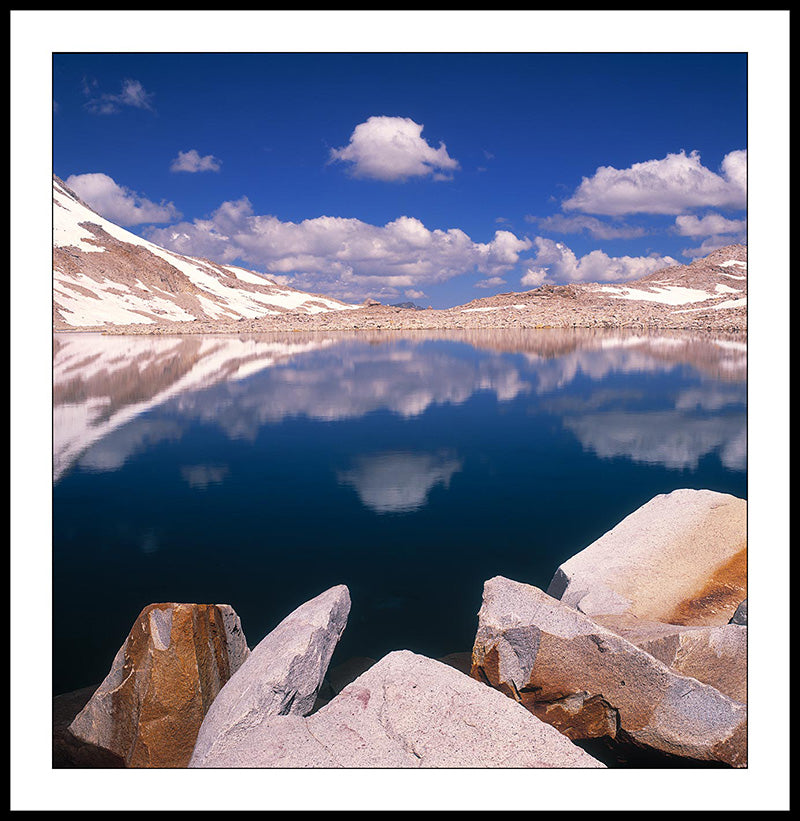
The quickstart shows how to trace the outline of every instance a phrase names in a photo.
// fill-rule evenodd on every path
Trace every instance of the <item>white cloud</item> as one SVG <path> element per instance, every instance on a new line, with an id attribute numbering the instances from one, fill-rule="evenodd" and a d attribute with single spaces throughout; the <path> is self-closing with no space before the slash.
<path id="1" fill-rule="evenodd" d="M 746 470 L 746 423 L 742 415 L 707 418 L 671 411 L 657 411 L 645 413 L 611 412 L 564 418 L 563 423 L 580 441 L 583 447 L 593 451 L 602 459 L 626 457 L 635 462 L 662 465 L 669 469 L 696 469 L 701 458 L 715 451 L 724 467 L 733 471 Z"/>
<path id="2" fill-rule="evenodd" d="M 584 177 L 576 192 L 561 205 L 565 209 L 612 216 L 633 213 L 679 214 L 689 209 L 703 207 L 731 208 L 740 209 L 746 207 L 746 150 L 737 150 L 726 155 L 721 164 L 720 175 L 702 166 L 699 153 L 695 150 L 687 156 L 683 150 L 676 154 L 668 154 L 665 158 L 637 163 L 626 169 L 618 169 L 608 166 L 599 168 L 591 178 Z"/>
<path id="3" fill-rule="evenodd" d="M 547 277 L 548 272 L 546 269 L 538 268 L 528 268 L 526 272 L 521 279 L 521 284 L 530 288 L 536 288 L 542 285 Z"/>
<path id="4" fill-rule="evenodd" d="M 746 220 L 734 220 L 728 219 L 712 211 L 700 218 L 694 215 L 681 215 L 676 218 L 675 223 L 678 233 L 684 236 L 695 237 L 706 237 L 727 234 L 741 235 L 746 229 Z"/>
<path id="5" fill-rule="evenodd" d="M 383 116 L 374 116 L 356 126 L 346 147 L 330 149 L 331 160 L 351 163 L 354 176 L 370 178 L 386 181 L 403 181 L 411 177 L 422 177 L 430 175 L 436 180 L 449 179 L 451 173 L 459 168 L 459 163 L 448 155 L 445 144 L 441 141 L 437 150 L 421 137 L 423 126 L 408 118 Z"/>
<path id="6" fill-rule="evenodd" d="M 611 257 L 599 250 L 595 250 L 580 258 L 569 248 L 562 243 L 536 236 L 537 254 L 533 261 L 531 267 L 522 279 L 522 284 L 534 287 L 543 283 L 546 279 L 552 282 L 597 282 L 608 281 L 615 282 L 637 279 L 669 265 L 678 264 L 677 260 L 669 256 L 623 257 Z"/>
<path id="7" fill-rule="evenodd" d="M 221 161 L 212 155 L 201 156 L 196 149 L 191 149 L 185 152 L 179 151 L 177 156 L 172 162 L 170 170 L 174 172 L 182 172 L 195 173 L 205 171 L 219 171 L 221 166 Z"/>
<path id="8" fill-rule="evenodd" d="M 731 236 L 713 236 L 704 240 L 699 247 L 683 249 L 681 252 L 684 256 L 694 259 L 703 258 L 714 251 L 727 245 L 733 244 L 736 241 Z"/>
<path id="9" fill-rule="evenodd" d="M 681 235 L 696 238 L 705 237 L 699 247 L 683 249 L 682 254 L 693 259 L 704 257 L 713 251 L 730 244 L 746 241 L 746 231 L 747 223 L 746 219 L 736 220 L 727 219 L 716 213 L 712 212 L 700 218 L 693 215 L 682 215 L 677 217 L 675 223 L 676 230 Z"/>
<path id="10" fill-rule="evenodd" d="M 404 291 L 404 295 L 411 299 L 420 299 L 426 297 L 426 293 L 424 291 L 413 289 L 408 289 Z"/>
<path id="11" fill-rule="evenodd" d="M 99 214 L 109 220 L 123 226 L 129 226 L 146 223 L 165 223 L 180 218 L 181 214 L 171 202 L 155 203 L 128 189 L 119 185 L 108 175 L 101 173 L 87 173 L 68 177 L 65 183 Z"/>
<path id="12" fill-rule="evenodd" d="M 110 114 L 118 112 L 122 106 L 126 106 L 153 111 L 152 100 L 153 94 L 147 92 L 138 80 L 128 79 L 124 80 L 119 94 L 99 93 L 97 80 L 83 79 L 83 94 L 89 98 L 85 105 L 90 112 L 100 114 Z"/>
<path id="13" fill-rule="evenodd" d="M 506 284 L 506 280 L 499 276 L 495 276 L 490 278 L 479 281 L 475 283 L 475 287 L 482 288 L 492 288 L 501 286 Z"/>
<path id="14" fill-rule="evenodd" d="M 560 233 L 580 233 L 585 231 L 594 237 L 600 239 L 633 238 L 642 236 L 646 233 L 644 228 L 622 224 L 606 223 L 594 217 L 583 215 L 568 216 L 557 214 L 546 218 L 526 217 L 526 221 L 538 223 L 540 229 Z"/>
<path id="15" fill-rule="evenodd" d="M 150 101 L 153 95 L 145 91 L 141 83 L 135 80 L 124 80 L 122 90 L 118 98 L 121 104 L 127 105 L 139 108 L 151 109 L 151 105 Z"/>
<path id="16" fill-rule="evenodd" d="M 247 198 L 233 202 L 225 202 L 207 220 L 197 220 L 147 232 L 148 239 L 177 252 L 224 262 L 240 260 L 272 275 L 291 275 L 295 287 L 350 299 L 372 296 L 395 296 L 405 289 L 422 290 L 425 286 L 476 270 L 487 277 L 499 276 L 517 264 L 521 252 L 531 247 L 530 240 L 520 239 L 508 231 L 497 231 L 489 243 L 477 243 L 458 228 L 429 230 L 418 219 L 402 216 L 380 227 L 351 218 L 323 216 L 298 222 L 284 222 L 273 216 L 255 214 Z"/>

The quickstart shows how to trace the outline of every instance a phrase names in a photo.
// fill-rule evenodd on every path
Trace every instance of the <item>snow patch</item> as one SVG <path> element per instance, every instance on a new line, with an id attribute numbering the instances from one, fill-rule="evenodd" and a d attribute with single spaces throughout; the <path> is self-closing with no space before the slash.
<path id="1" fill-rule="evenodd" d="M 688 304 L 708 300 L 715 295 L 702 290 L 676 286 L 665 286 L 654 291 L 646 291 L 638 289 L 609 286 L 601 286 L 598 290 L 615 298 L 620 298 L 632 300 L 655 302 L 670 305 L 677 305 Z"/>
<path id="2" fill-rule="evenodd" d="M 485 312 L 499 310 L 506 308 L 516 309 L 518 310 L 525 309 L 527 306 L 524 304 L 514 304 L 516 305 L 504 306 L 480 307 L 476 308 L 466 309 L 461 310 L 462 313 L 469 312 Z"/>
<path id="3" fill-rule="evenodd" d="M 747 303 L 747 297 L 738 299 L 725 301 L 712 306 L 714 310 L 742 307 L 746 307 Z"/>
<path id="4" fill-rule="evenodd" d="M 320 296 L 279 288 L 268 278 L 235 266 L 220 266 L 209 261 L 185 256 L 164 249 L 110 222 L 79 202 L 54 180 L 53 185 L 53 248 L 75 248 L 83 253 L 115 253 L 96 243 L 95 226 L 120 242 L 142 247 L 185 275 L 190 283 L 208 296 L 196 295 L 207 315 L 213 318 L 256 318 L 298 308 L 314 314 L 334 310 L 351 310 L 360 307 Z M 192 320 L 196 317 L 174 304 L 175 296 L 153 286 L 148 288 L 139 278 L 135 280 L 135 295 L 126 285 L 119 283 L 100 284 L 83 275 L 69 278 L 66 273 L 54 269 L 55 278 L 78 283 L 92 292 L 97 299 L 61 288 L 57 290 L 59 308 L 68 324 L 77 326 L 111 324 L 150 323 L 155 321 L 135 312 L 136 308 L 174 322 Z M 142 290 L 151 295 L 157 291 L 169 297 L 169 301 L 156 299 L 142 300 Z M 239 285 L 237 280 L 260 289 L 255 291 Z M 125 296 L 113 293 L 112 288 L 125 291 Z"/>
<path id="5" fill-rule="evenodd" d="M 716 310 L 742 307 L 746 307 L 747 303 L 747 297 L 733 300 L 728 300 L 709 306 L 703 308 L 685 309 L 672 312 L 674 313 L 685 313 L 711 309 Z"/>
<path id="6" fill-rule="evenodd" d="M 132 292 L 124 284 L 109 280 L 99 282 L 84 274 L 66 274 L 54 271 L 54 293 L 58 294 L 58 307 L 65 322 L 75 327 L 100 326 L 107 324 L 151 324 L 157 320 L 138 312 L 144 312 L 149 315 L 155 314 L 173 321 L 188 321 L 195 318 L 170 300 L 158 298 L 147 292 L 147 298 L 141 294 Z M 86 296 L 68 288 L 71 282 L 92 293 L 95 298 Z"/>

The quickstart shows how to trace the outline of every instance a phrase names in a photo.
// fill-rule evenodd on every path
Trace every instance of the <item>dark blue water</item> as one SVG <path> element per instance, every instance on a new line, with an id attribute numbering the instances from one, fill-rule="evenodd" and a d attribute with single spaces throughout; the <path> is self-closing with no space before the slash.
<path id="1" fill-rule="evenodd" d="M 709 488 L 746 498 L 746 355 L 743 341 L 681 334 L 639 335 L 570 331 L 495 331 L 486 333 L 214 337 L 105 337 L 94 334 L 58 334 L 54 346 L 54 464 L 53 517 L 54 693 L 100 682 L 139 611 L 151 601 L 226 602 L 238 611 L 251 648 L 296 606 L 335 584 L 346 583 L 352 598 L 351 616 L 333 663 L 355 656 L 378 658 L 394 649 L 409 649 L 434 657 L 471 649 L 484 580 L 498 574 L 546 588 L 557 566 L 655 495 L 679 488 Z"/>

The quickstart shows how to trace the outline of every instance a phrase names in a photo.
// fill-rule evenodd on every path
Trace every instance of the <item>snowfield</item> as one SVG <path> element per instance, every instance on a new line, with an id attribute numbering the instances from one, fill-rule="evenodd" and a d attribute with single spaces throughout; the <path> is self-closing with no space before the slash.
<path id="1" fill-rule="evenodd" d="M 124 229 L 97 214 L 77 199 L 58 179 L 53 179 L 53 246 L 54 250 L 53 293 L 54 308 L 63 323 L 76 328 L 109 325 L 147 324 L 191 321 L 197 319 L 225 320 L 252 319 L 293 311 L 312 314 L 354 309 L 359 306 L 277 285 L 266 276 L 233 265 L 223 265 L 171 252 Z M 172 293 L 149 279 L 163 280 L 163 270 L 171 271 L 179 284 Z M 141 249 L 147 254 L 130 255 L 126 246 Z M 146 261 L 148 253 L 156 258 L 149 267 Z M 110 244 L 101 232 L 117 241 Z"/>
<path id="2" fill-rule="evenodd" d="M 653 292 L 649 291 L 611 286 L 601 286 L 599 290 L 616 298 L 656 302 L 671 305 L 680 305 L 698 302 L 713 298 L 714 294 L 696 289 L 668 285 L 660 287 Z"/>

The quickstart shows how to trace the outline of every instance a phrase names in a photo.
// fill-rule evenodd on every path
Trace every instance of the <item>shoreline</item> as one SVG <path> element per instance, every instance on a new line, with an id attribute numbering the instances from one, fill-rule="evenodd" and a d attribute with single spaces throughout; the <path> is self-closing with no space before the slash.
<path id="1" fill-rule="evenodd" d="M 575 316 L 577 307 L 550 312 L 530 304 L 481 309 L 458 308 L 418 310 L 385 306 L 367 306 L 352 310 L 309 314 L 292 312 L 260 318 L 232 320 L 196 320 L 183 322 L 143 323 L 120 325 L 72 326 L 62 322 L 54 322 L 53 332 L 97 332 L 109 335 L 160 335 L 301 332 L 362 331 L 418 331 L 584 329 L 646 331 L 681 331 L 747 334 L 747 311 L 745 307 L 720 311 L 709 308 L 680 312 L 661 307 L 645 311 L 622 305 L 611 310 L 607 305 L 600 306 L 590 315 Z"/>

